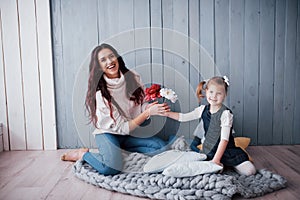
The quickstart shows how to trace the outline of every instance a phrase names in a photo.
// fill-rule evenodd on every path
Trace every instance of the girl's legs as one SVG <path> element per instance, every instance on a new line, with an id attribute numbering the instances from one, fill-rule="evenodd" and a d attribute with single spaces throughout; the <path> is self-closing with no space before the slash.
<path id="1" fill-rule="evenodd" d="M 248 161 L 245 161 L 240 164 L 236 166 L 234 166 L 234 168 L 240 175 L 244 175 L 248 176 L 253 175 L 256 173 L 256 169 L 252 162 Z"/>
<path id="2" fill-rule="evenodd" d="M 241 175 L 245 175 L 250 176 L 248 175 L 253 175 L 256 173 L 256 169 L 252 162 L 250 161 L 248 156 L 241 148 L 237 147 L 232 147 L 234 148 L 226 148 L 226 149 L 222 157 L 221 162 L 222 163 L 226 166 L 232 166 L 235 170 L 235 171 Z M 210 152 L 208 156 L 209 158 L 209 155 L 212 159 L 214 155 L 214 152 Z"/>
<path id="3" fill-rule="evenodd" d="M 83 155 L 83 160 L 84 160 L 100 173 L 106 175 L 113 175 L 118 173 L 122 170 L 123 164 L 123 160 L 121 152 L 120 144 L 119 140 L 118 135 L 116 135 L 108 133 L 102 133 L 104 134 L 99 134 L 95 135 L 95 140 L 98 147 L 99 153 L 94 153 L 88 152 Z"/>

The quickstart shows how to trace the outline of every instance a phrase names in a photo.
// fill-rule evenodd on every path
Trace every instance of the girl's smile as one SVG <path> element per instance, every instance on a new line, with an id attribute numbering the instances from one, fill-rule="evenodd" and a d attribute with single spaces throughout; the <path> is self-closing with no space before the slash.
<path id="1" fill-rule="evenodd" d="M 223 85 L 213 84 L 215 83 L 210 83 L 206 91 L 207 100 L 209 104 L 210 104 L 212 109 L 217 109 L 221 107 L 224 100 L 226 96 L 226 92 L 224 87 Z"/>

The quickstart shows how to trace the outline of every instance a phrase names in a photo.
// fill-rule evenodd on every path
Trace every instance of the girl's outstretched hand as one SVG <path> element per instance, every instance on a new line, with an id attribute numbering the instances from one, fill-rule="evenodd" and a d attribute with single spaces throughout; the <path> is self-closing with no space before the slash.
<path id="1" fill-rule="evenodd" d="M 165 112 L 161 115 L 169 118 L 171 118 L 178 121 L 179 119 L 179 113 L 177 112 L 172 112 L 170 109 L 169 107 L 166 111 L 167 112 Z"/>

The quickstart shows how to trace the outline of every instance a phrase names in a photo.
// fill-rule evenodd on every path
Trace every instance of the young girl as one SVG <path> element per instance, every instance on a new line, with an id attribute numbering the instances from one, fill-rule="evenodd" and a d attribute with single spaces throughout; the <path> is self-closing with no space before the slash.
<path id="1" fill-rule="evenodd" d="M 239 174 L 248 175 L 256 174 L 256 170 L 254 166 L 249 160 L 248 155 L 240 148 L 235 146 L 234 139 L 232 132 L 233 116 L 230 109 L 226 107 L 223 103 L 226 97 L 229 84 L 229 79 L 226 76 L 222 77 L 214 77 L 206 81 L 199 82 L 196 93 L 200 101 L 205 96 L 201 94 L 204 89 L 208 104 L 199 106 L 191 112 L 185 114 L 173 112 L 168 112 L 164 115 L 173 119 L 183 122 L 189 121 L 201 118 L 200 122 L 194 133 L 195 137 L 191 145 L 192 150 L 199 152 L 198 145 L 202 143 L 202 149 L 199 151 L 206 154 L 208 159 L 219 165 L 232 166 Z"/>

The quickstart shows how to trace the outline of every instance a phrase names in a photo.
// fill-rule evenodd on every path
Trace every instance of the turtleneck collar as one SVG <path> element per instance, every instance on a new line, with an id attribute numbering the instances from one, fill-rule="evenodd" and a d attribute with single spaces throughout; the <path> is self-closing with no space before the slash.
<path id="1" fill-rule="evenodd" d="M 110 89 L 115 89 L 119 88 L 124 85 L 125 80 L 124 76 L 120 71 L 120 78 L 111 78 L 113 79 L 108 78 L 105 74 L 103 74 L 104 78 L 107 83 L 107 87 Z"/>

